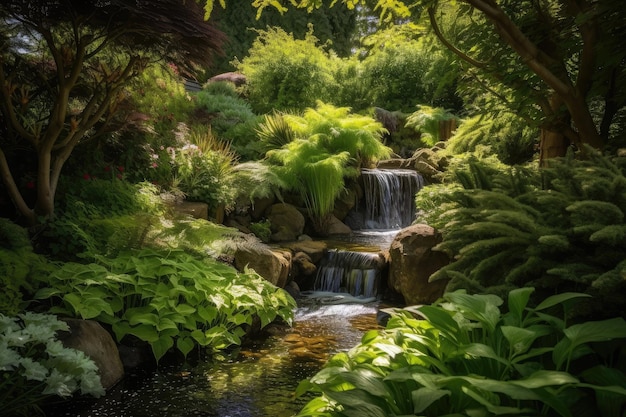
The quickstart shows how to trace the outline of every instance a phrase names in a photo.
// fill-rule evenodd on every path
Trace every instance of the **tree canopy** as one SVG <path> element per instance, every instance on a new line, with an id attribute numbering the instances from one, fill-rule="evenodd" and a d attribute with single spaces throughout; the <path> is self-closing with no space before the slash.
<path id="1" fill-rule="evenodd" d="M 106 131 L 125 96 L 123 89 L 127 82 L 153 61 L 176 64 L 181 71 L 193 71 L 195 65 L 208 64 L 223 39 L 222 34 L 203 18 L 202 10 L 196 3 L 177 0 L 162 0 L 150 2 L 63 0 L 7 0 L 0 4 L 0 114 L 4 131 L 0 137 L 0 174 L 5 188 L 26 222 L 34 224 L 37 216 L 50 216 L 54 210 L 54 197 L 61 169 L 77 144 Z M 31 202 L 25 199 L 13 173 L 18 169 L 35 171 L 36 197 Z M 26 159 L 37 161 L 34 167 L 20 167 Z"/>
<path id="2" fill-rule="evenodd" d="M 468 76 L 487 93 L 521 112 L 529 113 L 547 134 L 542 136 L 543 157 L 563 155 L 569 143 L 573 143 L 580 148 L 585 144 L 601 149 L 608 143 L 611 130 L 620 118 L 626 105 L 626 52 L 620 45 L 626 34 L 626 11 L 619 2 L 608 0 L 549 0 L 540 2 L 527 0 L 465 0 L 461 1 L 429 0 L 406 1 L 378 0 L 376 6 L 383 20 L 426 18 L 440 41 L 464 63 Z M 312 10 L 324 5 L 320 0 L 292 0 L 291 5 Z M 285 7 L 273 0 L 256 0 L 252 3 L 262 12 L 266 7 L 274 7 L 284 11 Z M 362 0 L 341 0 L 350 9 L 366 3 Z"/>

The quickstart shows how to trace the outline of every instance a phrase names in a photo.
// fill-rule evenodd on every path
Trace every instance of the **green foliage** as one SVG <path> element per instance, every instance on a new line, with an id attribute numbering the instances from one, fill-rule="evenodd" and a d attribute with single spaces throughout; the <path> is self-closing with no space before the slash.
<path id="1" fill-rule="evenodd" d="M 270 241 L 271 233 L 271 223 L 267 220 L 262 221 L 250 223 L 249 228 L 261 241 L 266 243 Z"/>
<path id="2" fill-rule="evenodd" d="M 296 138 L 280 148 L 267 152 L 267 161 L 278 174 L 287 184 L 289 190 L 299 192 L 319 233 L 325 233 L 327 225 L 328 215 L 332 212 L 335 200 L 344 189 L 344 179 L 358 175 L 358 169 L 363 166 L 368 166 L 379 158 L 384 158 L 390 156 L 390 150 L 379 141 L 384 129 L 381 124 L 369 117 L 351 114 L 349 108 L 340 108 L 319 102 L 317 108 L 308 108 L 302 116 L 292 115 L 282 115 L 294 133 Z"/>
<path id="3" fill-rule="evenodd" d="M 473 291 L 503 294 L 515 287 L 532 286 L 537 288 L 538 295 L 543 296 L 559 291 L 577 291 L 594 295 L 593 299 L 586 301 L 575 313 L 579 315 L 598 317 L 620 315 L 625 311 L 623 298 L 626 250 L 624 215 L 626 208 L 624 165 L 620 160 L 602 156 L 591 152 L 587 160 L 577 160 L 571 157 L 551 162 L 550 166 L 538 172 L 515 167 L 502 171 L 486 171 L 476 160 L 470 171 L 460 177 L 466 188 L 438 186 L 427 187 L 426 195 L 418 196 L 418 206 L 429 197 L 431 206 L 440 206 L 440 211 L 429 213 L 427 208 L 422 217 L 430 224 L 442 230 L 444 241 L 435 248 L 449 254 L 454 261 L 431 276 L 431 280 L 450 279 L 449 288 L 466 288 Z"/>
<path id="4" fill-rule="evenodd" d="M 238 70 L 246 76 L 247 83 L 245 92 L 254 110 L 258 113 L 266 113 L 274 109 L 279 110 L 295 109 L 300 110 L 314 106 L 317 100 L 329 100 L 336 88 L 330 69 L 331 56 L 317 45 L 318 40 L 311 32 L 307 33 L 303 39 L 295 39 L 293 35 L 286 32 L 282 29 L 274 27 L 258 31 L 258 35 L 246 57 L 236 63 Z"/>
<path id="5" fill-rule="evenodd" d="M 420 134 L 420 140 L 428 146 L 434 146 L 437 142 L 441 140 L 439 136 L 439 125 L 441 121 L 456 120 L 459 118 L 443 108 L 435 108 L 424 105 L 418 105 L 418 110 L 407 116 L 405 126 L 413 129 Z"/>
<path id="6" fill-rule="evenodd" d="M 41 235 L 37 240 L 37 248 L 62 260 L 74 259 L 83 252 L 92 252 L 105 251 L 111 234 L 119 234 L 132 229 L 136 229 L 144 222 L 125 224 L 125 220 L 138 213 L 161 215 L 165 212 L 164 203 L 160 200 L 156 187 L 149 183 L 134 184 L 118 179 L 109 180 L 86 177 L 78 179 L 65 177 L 60 185 L 60 199 L 57 216 L 47 221 Z M 120 221 L 116 222 L 117 217 Z"/>
<path id="7" fill-rule="evenodd" d="M 0 313 L 0 407 L 4 416 L 28 416 L 41 413 L 40 406 L 45 399 L 54 396 L 67 398 L 77 391 L 100 398 L 105 393 L 101 383 L 96 364 L 81 351 L 65 347 L 56 337 L 57 331 L 69 331 L 68 324 L 58 320 L 56 316 L 29 312 L 12 317 Z"/>
<path id="8" fill-rule="evenodd" d="M 174 347 L 185 356 L 197 345 L 215 352 L 239 344 L 254 316 L 259 316 L 262 327 L 279 318 L 291 323 L 295 302 L 286 292 L 275 287 L 251 270 L 239 273 L 231 267 L 210 258 L 198 259 L 179 249 L 161 250 L 144 249 L 137 251 L 120 252 L 114 259 L 96 255 L 97 262 L 89 264 L 66 263 L 50 277 L 50 287 L 38 290 L 37 299 L 53 301 L 52 312 L 99 321 L 111 325 L 118 342 L 129 334 L 149 344 L 157 361 L 168 351 Z"/>
<path id="9" fill-rule="evenodd" d="M 539 136 L 537 128 L 531 126 L 525 121 L 511 113 L 503 112 L 494 115 L 488 115 L 484 114 L 472 117 L 463 121 L 449 140 L 445 151 L 451 155 L 474 151 L 480 146 L 486 146 L 503 162 L 510 165 L 525 163 L 532 158 Z"/>
<path id="10" fill-rule="evenodd" d="M 34 253 L 26 229 L 6 219 L 0 218 L 0 286 L 3 290 L 0 296 L 0 314 L 12 316 L 23 310 L 26 304 L 27 295 L 33 293 L 35 289 L 35 283 L 34 276 L 47 273 L 53 266 L 47 262 L 43 256 Z"/>
<path id="11" fill-rule="evenodd" d="M 316 36 L 323 44 L 329 43 L 340 56 L 345 56 L 351 53 L 351 41 L 355 26 L 355 17 L 356 11 L 343 7 L 328 7 L 311 11 L 299 8 L 290 8 L 282 13 L 273 8 L 267 9 L 261 16 L 257 16 L 257 9 L 249 2 L 230 2 L 225 9 L 218 8 L 213 15 L 212 19 L 220 30 L 226 34 L 229 40 L 224 46 L 224 57 L 215 57 L 214 62 L 210 69 L 212 73 L 234 71 L 231 61 L 235 58 L 241 59 L 246 56 L 257 35 L 256 30 L 262 30 L 268 27 L 279 27 L 288 33 L 293 33 L 296 38 L 304 37 L 310 24 L 314 27 Z M 328 6 L 331 2 L 327 0 L 320 2 Z"/>
<path id="12" fill-rule="evenodd" d="M 364 415 L 382 417 L 394 415 L 453 416 L 537 415 L 571 417 L 581 410 L 587 415 L 610 417 L 617 416 L 626 402 L 626 376 L 623 369 L 611 367 L 611 355 L 618 351 L 620 340 L 626 339 L 626 322 L 620 318 L 569 325 L 557 311 L 573 308 L 572 303 L 586 294 L 565 293 L 549 297 L 535 307 L 528 305 L 533 288 L 522 288 L 509 292 L 506 313 L 501 312 L 502 299 L 493 295 L 470 295 L 461 291 L 449 292 L 436 304 L 390 310 L 391 317 L 383 331 L 371 330 L 364 335 L 360 344 L 348 352 L 335 355 L 316 376 L 301 383 L 297 390 L 299 396 L 308 391 L 321 395 L 308 403 L 297 416 L 349 416 Z"/>
<path id="13" fill-rule="evenodd" d="M 233 165 L 236 160 L 236 155 L 230 150 L 230 146 L 220 141 L 210 131 L 206 131 L 202 134 L 198 133 L 190 135 L 191 143 L 178 150 L 174 159 L 177 184 L 179 188 L 185 195 L 187 200 L 205 202 L 213 213 L 220 205 L 228 209 L 234 204 L 235 192 L 232 186 L 233 180 Z"/>

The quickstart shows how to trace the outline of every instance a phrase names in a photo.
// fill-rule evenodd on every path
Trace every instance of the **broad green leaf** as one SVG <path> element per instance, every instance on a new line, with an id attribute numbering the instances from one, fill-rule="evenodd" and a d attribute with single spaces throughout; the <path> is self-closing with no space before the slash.
<path id="1" fill-rule="evenodd" d="M 565 335 L 569 338 L 574 346 L 584 343 L 606 341 L 616 339 L 626 338 L 626 321 L 620 317 L 599 321 L 589 321 L 579 324 L 573 325 L 565 329 L 564 330 Z"/>
<path id="2" fill-rule="evenodd" d="M 144 341 L 151 343 L 155 342 L 160 338 L 154 326 L 142 324 L 137 326 L 131 327 L 128 329 L 127 333 L 135 336 Z"/>
<path id="3" fill-rule="evenodd" d="M 343 373 L 342 376 L 347 382 L 351 383 L 356 387 L 363 390 L 372 395 L 379 397 L 388 397 L 389 393 L 386 386 L 381 380 L 381 376 L 367 370 L 357 368 L 349 372 Z"/>
<path id="4" fill-rule="evenodd" d="M 504 336 L 508 341 L 513 354 L 514 355 L 518 355 L 527 352 L 538 336 L 543 335 L 530 329 L 511 326 L 501 326 L 501 330 Z"/>
<path id="5" fill-rule="evenodd" d="M 36 299 L 45 299 L 50 298 L 53 296 L 61 295 L 63 293 L 60 289 L 56 288 L 40 288 L 36 293 L 34 297 Z"/>
<path id="6" fill-rule="evenodd" d="M 464 353 L 471 356 L 476 357 L 480 357 L 489 358 L 497 361 L 503 364 L 508 365 L 509 363 L 506 359 L 500 356 L 489 346 L 484 344 L 478 343 L 471 343 L 473 344 L 464 345 L 459 348 L 459 353 L 462 354 Z"/>
<path id="7" fill-rule="evenodd" d="M 534 311 L 539 311 L 547 309 L 554 306 L 576 298 L 585 297 L 591 297 L 589 294 L 568 292 L 565 293 L 557 294 L 549 297 L 543 300 L 538 306 L 534 308 Z"/>
<path id="8" fill-rule="evenodd" d="M 516 326 L 522 326 L 523 315 L 524 311 L 527 306 L 530 296 L 534 290 L 534 288 L 528 287 L 524 287 L 515 289 L 509 292 L 508 299 L 508 305 L 510 314 L 514 316 L 516 320 Z"/>
<path id="9" fill-rule="evenodd" d="M 486 407 L 489 412 L 495 415 L 510 415 L 525 414 L 533 410 L 512 407 L 508 407 L 496 405 L 491 402 L 480 393 L 466 386 L 462 386 L 462 391 L 467 395 L 485 407 Z"/>
<path id="10" fill-rule="evenodd" d="M 525 379 L 508 381 L 512 384 L 531 389 L 557 385 L 558 386 L 568 384 L 575 384 L 579 382 L 579 380 L 567 372 L 544 370 L 539 370 Z"/>
<path id="11" fill-rule="evenodd" d="M 150 344 L 154 355 L 157 362 L 163 357 L 168 350 L 174 346 L 174 342 L 172 336 L 161 336 L 155 341 Z"/>
<path id="12" fill-rule="evenodd" d="M 178 349 L 184 356 L 185 357 L 187 357 L 188 353 L 192 351 L 195 346 L 194 340 L 191 337 L 187 336 L 180 336 L 182 337 L 178 337 L 176 341 L 176 345 Z"/>
<path id="13" fill-rule="evenodd" d="M 456 341 L 460 331 L 458 323 L 457 323 L 449 312 L 439 307 L 426 305 L 425 306 L 421 306 L 416 310 L 434 326 L 441 331 L 445 332 L 446 336 Z"/>
<path id="14" fill-rule="evenodd" d="M 432 389 L 424 387 L 413 391 L 411 394 L 414 407 L 414 413 L 420 413 L 427 409 L 431 405 L 438 400 L 443 397 L 452 393 L 448 390 L 436 389 Z"/>
<path id="15" fill-rule="evenodd" d="M 164 317 L 160 317 L 156 326 L 157 331 L 162 331 L 168 329 L 177 329 L 178 327 L 176 323 L 172 320 L 168 318 Z"/>

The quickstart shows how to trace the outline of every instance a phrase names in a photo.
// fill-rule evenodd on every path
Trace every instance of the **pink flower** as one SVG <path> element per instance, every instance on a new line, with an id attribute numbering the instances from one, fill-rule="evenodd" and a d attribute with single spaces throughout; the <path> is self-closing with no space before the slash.
<path id="1" fill-rule="evenodd" d="M 117 174 L 116 177 L 121 180 L 123 178 L 122 174 Z"/>
<path id="2" fill-rule="evenodd" d="M 159 165 L 155 162 L 154 161 L 151 165 L 152 168 L 157 168 L 158 166 Z"/>
<path id="3" fill-rule="evenodd" d="M 124 167 L 122 166 L 118 166 L 117 168 L 119 172 L 124 172 Z"/>
<path id="4" fill-rule="evenodd" d="M 86 173 L 84 175 L 83 173 L 83 178 L 86 180 L 90 180 L 91 178 L 90 174 Z"/>

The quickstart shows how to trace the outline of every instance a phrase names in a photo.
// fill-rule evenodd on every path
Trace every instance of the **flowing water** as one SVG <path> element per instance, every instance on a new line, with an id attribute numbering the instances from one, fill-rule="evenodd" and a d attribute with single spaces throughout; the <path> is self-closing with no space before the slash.
<path id="1" fill-rule="evenodd" d="M 376 304 L 357 304 L 323 305 L 310 302 L 296 311 L 295 326 L 241 349 L 236 359 L 220 361 L 198 361 L 194 364 L 161 366 L 158 370 L 137 372 L 129 375 L 103 398 L 96 400 L 83 400 L 59 407 L 48 412 L 49 417 L 97 417 L 186 417 L 190 416 L 223 417 L 287 417 L 295 415 L 311 397 L 294 398 L 294 392 L 300 381 L 312 377 L 333 354 L 347 350 L 357 345 L 365 331 L 376 328 Z"/>

